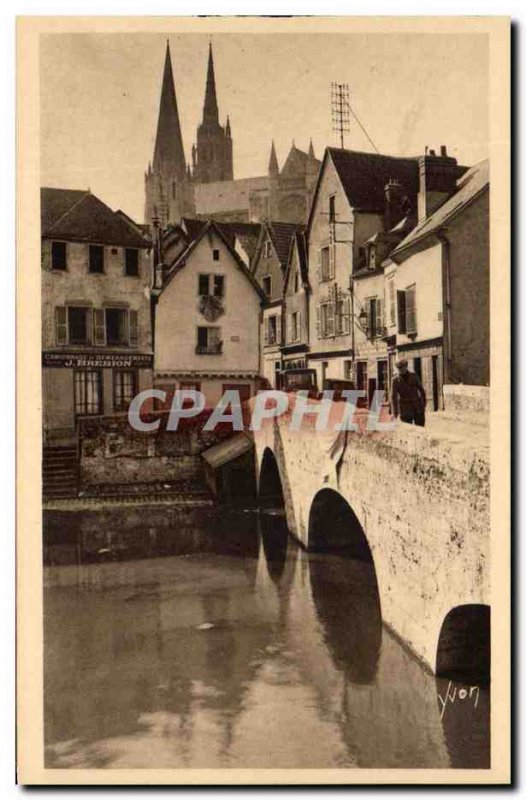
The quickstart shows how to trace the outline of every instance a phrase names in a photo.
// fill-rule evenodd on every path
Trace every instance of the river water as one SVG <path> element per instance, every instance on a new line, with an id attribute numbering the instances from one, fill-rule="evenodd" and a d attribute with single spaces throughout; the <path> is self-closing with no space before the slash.
<path id="1" fill-rule="evenodd" d="M 47 512 L 45 519 L 45 763 L 48 768 L 208 768 L 489 767 L 489 690 L 433 677 L 382 624 L 373 566 L 338 554 L 307 554 L 288 535 L 281 512 L 182 510 L 159 506 L 82 512 Z"/>

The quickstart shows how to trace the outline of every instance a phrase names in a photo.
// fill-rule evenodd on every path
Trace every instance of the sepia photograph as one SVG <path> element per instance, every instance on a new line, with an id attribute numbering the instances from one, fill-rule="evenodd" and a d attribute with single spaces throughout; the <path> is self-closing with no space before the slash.
<path id="1" fill-rule="evenodd" d="M 509 779 L 509 303 L 509 120 L 509 20 L 502 18 L 414 18 L 406 22 L 361 18 L 57 18 L 19 19 L 19 203 L 31 237 L 22 246 L 19 222 L 19 373 L 31 372 L 32 399 L 19 388 L 19 404 L 31 404 L 32 423 L 19 411 L 19 460 L 19 765 L 21 783 L 145 783 L 226 783 L 506 783 Z"/>

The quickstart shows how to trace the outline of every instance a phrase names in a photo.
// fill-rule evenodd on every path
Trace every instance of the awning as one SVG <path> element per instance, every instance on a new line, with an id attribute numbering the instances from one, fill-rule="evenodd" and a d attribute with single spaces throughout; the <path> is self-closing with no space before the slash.
<path id="1" fill-rule="evenodd" d="M 254 444 L 253 440 L 244 433 L 241 432 L 229 438 L 224 441 L 209 448 L 201 454 L 203 459 L 214 469 L 221 467 L 226 463 L 239 457 L 253 448 Z"/>

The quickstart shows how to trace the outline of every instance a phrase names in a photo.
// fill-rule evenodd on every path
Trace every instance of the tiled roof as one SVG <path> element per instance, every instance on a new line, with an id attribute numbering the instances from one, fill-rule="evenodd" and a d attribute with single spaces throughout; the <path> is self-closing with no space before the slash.
<path id="1" fill-rule="evenodd" d="M 419 185 L 419 171 L 418 158 L 404 158 L 332 148 L 328 148 L 328 152 L 337 172 L 351 207 L 359 209 L 372 211 L 383 210 L 385 204 L 384 187 L 390 179 L 397 179 L 405 191 L 412 208 L 416 210 Z"/>
<path id="2" fill-rule="evenodd" d="M 284 292 L 285 294 L 291 269 L 292 257 L 295 244 L 298 254 L 298 260 L 301 279 L 303 285 L 308 285 L 308 268 L 307 255 L 306 232 L 304 228 L 296 231 L 291 241 L 289 256 L 284 281 Z"/>
<path id="3" fill-rule="evenodd" d="M 392 254 L 394 256 L 417 241 L 431 234 L 446 223 L 450 218 L 458 213 L 476 196 L 489 185 L 489 160 L 484 160 L 470 168 L 457 182 L 457 191 L 441 206 L 432 214 L 417 224 L 395 249 Z"/>
<path id="4" fill-rule="evenodd" d="M 225 233 L 221 225 L 213 220 L 209 220 L 202 225 L 198 235 L 193 238 L 171 266 L 166 278 L 162 292 L 179 271 L 184 268 L 193 251 L 206 232 L 210 230 L 215 230 L 231 253 L 238 266 L 262 299 L 265 297 L 261 288 L 242 259 L 236 251 L 233 242 Z"/>
<path id="5" fill-rule="evenodd" d="M 150 247 L 151 243 L 137 232 L 132 225 L 90 192 L 49 188 L 41 188 L 41 236 L 121 246 L 138 247 Z"/>
<path id="6" fill-rule="evenodd" d="M 229 222 L 216 221 L 215 223 L 233 248 L 236 243 L 238 239 L 250 260 L 256 249 L 261 229 L 261 223 Z M 190 241 L 199 236 L 203 229 L 208 224 L 207 220 L 184 217 L 182 222 L 187 233 Z"/>
<path id="7" fill-rule="evenodd" d="M 272 221 L 267 223 L 272 242 L 281 265 L 285 270 L 288 260 L 292 238 L 298 230 L 304 227 L 300 224 Z"/>

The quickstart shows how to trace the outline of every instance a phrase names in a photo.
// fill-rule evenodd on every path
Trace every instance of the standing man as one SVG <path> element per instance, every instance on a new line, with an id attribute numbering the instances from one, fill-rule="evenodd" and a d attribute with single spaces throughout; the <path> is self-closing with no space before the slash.
<path id="1" fill-rule="evenodd" d="M 399 416 L 402 422 L 421 426 L 425 426 L 425 419 L 426 397 L 424 389 L 416 373 L 410 372 L 408 368 L 408 360 L 401 359 L 395 363 L 399 374 L 393 378 L 391 392 L 391 408 L 395 418 Z"/>

